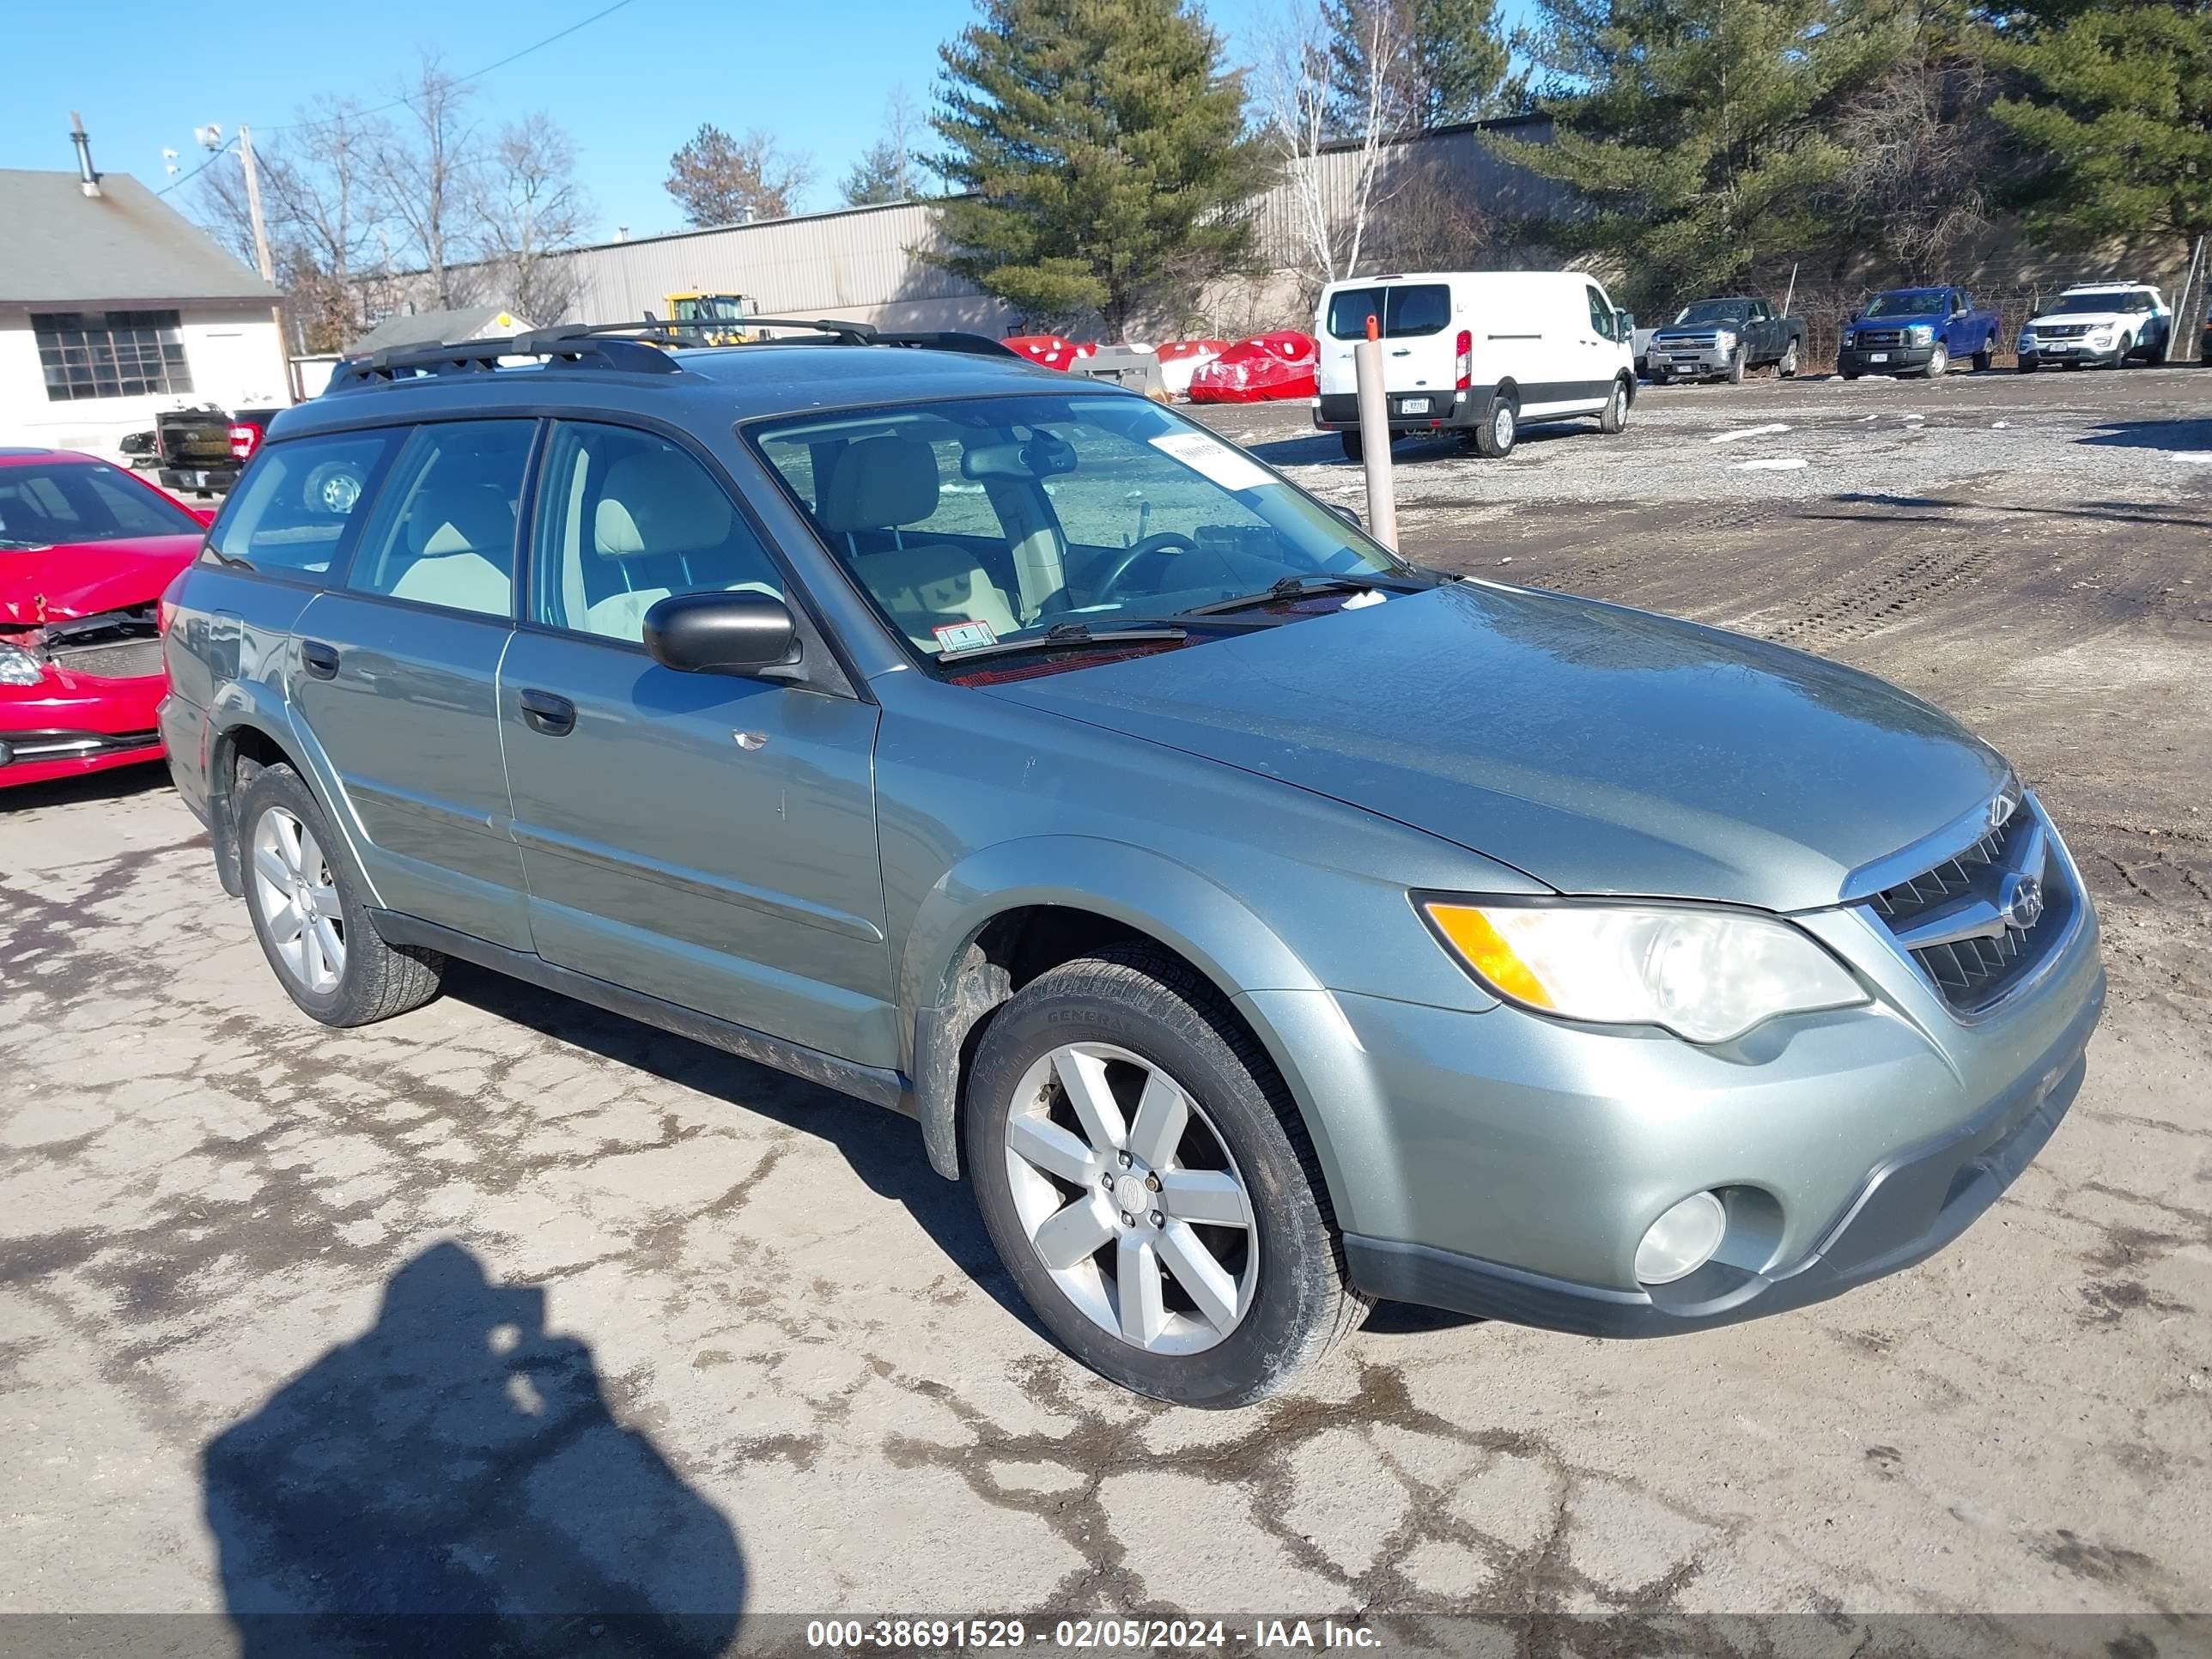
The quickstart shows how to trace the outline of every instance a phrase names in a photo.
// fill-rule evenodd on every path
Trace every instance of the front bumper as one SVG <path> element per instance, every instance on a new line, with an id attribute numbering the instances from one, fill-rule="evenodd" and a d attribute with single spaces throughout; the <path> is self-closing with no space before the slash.
<path id="1" fill-rule="evenodd" d="M 2116 367 L 2122 360 L 2117 343 L 2104 347 L 2093 347 L 2082 339 L 2052 341 L 2037 340 L 2033 344 L 2019 347 L 2019 359 L 2039 365 L 2086 364 L 2104 367 Z"/>
<path id="2" fill-rule="evenodd" d="M 1488 394 L 1465 389 L 1386 395 L 1389 425 L 1393 433 L 1418 433 L 1471 427 L 1480 423 L 1489 402 Z M 1359 421 L 1357 393 L 1322 394 L 1315 405 L 1313 419 L 1316 429 L 1334 431 L 1358 429 Z"/>
<path id="3" fill-rule="evenodd" d="M 1838 374 L 1880 374 L 1926 368 L 1933 357 L 1935 347 L 1932 343 L 1925 345 L 1901 345 L 1868 349 L 1847 345 L 1838 349 Z"/>
<path id="4" fill-rule="evenodd" d="M 1247 992 L 1239 1000 L 1271 1048 L 1315 1132 L 1356 1283 L 1370 1293 L 1570 1331 L 1629 1335 L 1696 1329 L 1798 1306 L 1912 1264 L 1954 1239 L 2035 1155 L 2079 1088 L 2081 1056 L 2106 996 L 2096 915 L 2061 844 L 2053 852 L 2078 902 L 2034 970 L 1993 1008 L 1962 1016 L 1867 905 L 1800 915 L 1796 921 L 1856 971 L 1872 999 L 1865 1006 L 1775 1019 L 1729 1043 L 1699 1048 L 1662 1033 L 1571 1024 L 1502 1004 L 1473 1012 L 1338 992 Z M 1720 1194 L 1728 1231 L 1714 1259 L 1672 1285 L 1638 1283 L 1636 1247 L 1656 1218 L 1692 1193 Z"/>
<path id="5" fill-rule="evenodd" d="M 156 713 L 164 683 L 161 677 L 103 682 L 97 692 L 82 690 L 85 681 L 71 677 L 59 684 L 52 677 L 45 684 L 0 693 L 0 789 L 61 779 L 162 758 L 163 750 Z"/>
<path id="6" fill-rule="evenodd" d="M 1371 1295 L 1577 1334 L 1623 1338 L 1666 1335 L 1745 1321 L 1814 1304 L 1925 1260 L 1954 1241 L 1996 1200 L 2047 1143 L 2077 1094 L 2086 1073 L 2084 1049 L 2102 1011 L 2106 988 L 2100 973 L 2092 997 L 2039 1063 L 1967 1120 L 1877 1164 L 1808 1251 L 1784 1265 L 1756 1271 L 1718 1259 L 1675 1285 L 1632 1291 L 1570 1281 L 1433 1247 L 1349 1234 L 1344 1241 L 1354 1283 Z"/>
<path id="7" fill-rule="evenodd" d="M 1671 346 L 1655 341 L 1647 352 L 1648 370 L 1653 378 L 1686 379 L 1711 378 L 1727 374 L 1735 354 L 1711 348 Z"/>

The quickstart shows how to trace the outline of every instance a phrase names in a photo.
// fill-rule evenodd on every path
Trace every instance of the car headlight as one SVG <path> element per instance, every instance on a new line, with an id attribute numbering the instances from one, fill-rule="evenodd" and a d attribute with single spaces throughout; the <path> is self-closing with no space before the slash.
<path id="1" fill-rule="evenodd" d="M 44 665 L 38 658 L 15 646 L 0 644 L 0 684 L 17 686 L 34 686 L 41 683 L 45 672 Z"/>
<path id="2" fill-rule="evenodd" d="M 1934 337 L 1934 330 L 1931 325 L 1917 325 L 1910 326 L 1908 338 L 1913 345 L 1925 345 L 1932 343 Z"/>
<path id="3" fill-rule="evenodd" d="M 1738 343 L 1738 337 L 1734 331 L 1723 330 L 1717 334 L 1716 342 L 1718 348 L 1724 351 L 1732 351 Z"/>
<path id="4" fill-rule="evenodd" d="M 1732 1040 L 1775 1016 L 1863 1004 L 1867 994 L 1844 967 L 1804 933 L 1778 919 L 1740 911 L 1606 902 L 1486 902 L 1425 899 L 1421 906 L 1437 932 L 1475 977 L 1502 997 L 1528 1007 L 1589 1023 L 1662 1026 L 1695 1043 Z"/>

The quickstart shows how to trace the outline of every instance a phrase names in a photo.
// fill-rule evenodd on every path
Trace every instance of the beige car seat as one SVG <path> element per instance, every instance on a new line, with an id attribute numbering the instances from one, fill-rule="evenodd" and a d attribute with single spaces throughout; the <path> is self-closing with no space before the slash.
<path id="1" fill-rule="evenodd" d="M 473 483 L 440 485 L 434 481 L 416 495 L 409 510 L 405 530 L 413 560 L 391 590 L 392 597 L 489 615 L 506 616 L 510 609 L 515 523 L 514 507 L 500 485 Z"/>
<path id="2" fill-rule="evenodd" d="M 678 589 L 667 585 L 631 586 L 632 570 L 623 571 L 623 590 L 585 605 L 580 563 L 563 581 L 572 581 L 566 611 L 585 630 L 602 636 L 636 641 L 643 636 L 644 617 L 654 604 L 677 592 L 694 592 L 715 586 L 712 579 L 727 567 L 725 560 L 713 556 L 726 549 L 738 526 L 729 501 L 696 463 L 673 451 L 659 450 L 628 454 L 610 465 L 594 516 L 592 550 L 600 558 L 620 562 L 653 558 L 664 577 L 670 561 L 695 578 Z M 727 584 L 721 591 L 756 591 L 781 598 L 777 587 L 750 579 Z"/>
<path id="3" fill-rule="evenodd" d="M 854 574 L 918 647 L 933 652 L 940 647 L 933 629 L 962 622 L 985 622 L 998 635 L 1011 634 L 1021 625 L 1006 597 L 970 553 L 951 544 L 904 541 L 902 528 L 927 520 L 937 511 L 939 486 L 937 458 L 930 445 L 918 439 L 884 436 L 856 441 L 840 453 L 830 472 L 816 514 L 823 531 L 844 539 L 848 562 Z M 854 532 L 890 532 L 896 544 L 892 549 L 860 552 L 854 543 Z"/>

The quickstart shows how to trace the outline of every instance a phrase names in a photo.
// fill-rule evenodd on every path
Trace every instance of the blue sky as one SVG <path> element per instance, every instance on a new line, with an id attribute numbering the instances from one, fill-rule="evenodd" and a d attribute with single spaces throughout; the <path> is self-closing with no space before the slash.
<path id="1" fill-rule="evenodd" d="M 937 78 L 936 47 L 975 16 L 971 0 L 836 0 L 831 5 L 704 8 L 630 0 L 618 9 L 476 82 L 476 114 L 489 125 L 542 108 L 564 125 L 580 149 L 580 171 L 599 210 L 597 235 L 676 229 L 680 217 L 662 188 L 669 155 L 706 120 L 734 132 L 763 126 L 788 150 L 811 155 L 816 177 L 800 202 L 808 210 L 836 205 L 838 180 L 878 131 L 887 99 L 900 87 L 923 109 Z M 80 8 L 0 0 L 0 29 L 19 68 L 40 65 L 38 74 L 12 77 L 13 115 L 0 136 L 0 167 L 71 168 L 69 111 L 82 112 L 98 165 L 161 187 L 166 146 L 187 170 L 206 159 L 191 139 L 196 125 L 250 123 L 265 148 L 301 106 L 326 93 L 387 103 L 401 92 L 422 48 L 437 52 L 451 71 L 466 76 L 605 9 L 612 0 L 546 0 L 536 6 L 393 0 L 362 10 L 226 0 L 180 28 L 177 6 L 131 0 L 101 4 L 95 50 Z M 1214 0 L 1206 9 L 1241 63 L 1252 56 L 1267 0 Z"/>

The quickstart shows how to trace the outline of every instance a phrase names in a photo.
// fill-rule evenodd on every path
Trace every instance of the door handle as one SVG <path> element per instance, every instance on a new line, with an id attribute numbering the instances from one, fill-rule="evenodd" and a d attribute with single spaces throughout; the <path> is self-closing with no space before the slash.
<path id="1" fill-rule="evenodd" d="M 574 727 L 576 716 L 575 706 L 568 699 L 543 690 L 526 690 L 520 694 L 520 707 L 526 721 L 532 729 L 544 735 L 564 736 Z"/>
<path id="2" fill-rule="evenodd" d="M 303 665 L 309 674 L 319 678 L 331 679 L 336 677 L 339 665 L 339 653 L 334 647 L 319 641 L 307 640 L 301 642 L 300 650 Z"/>

